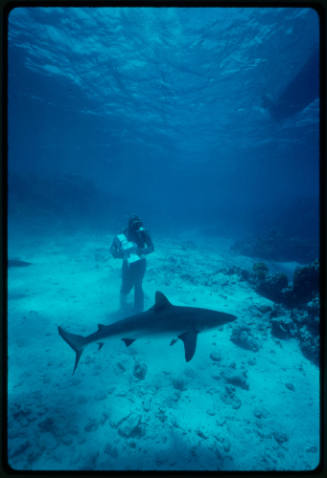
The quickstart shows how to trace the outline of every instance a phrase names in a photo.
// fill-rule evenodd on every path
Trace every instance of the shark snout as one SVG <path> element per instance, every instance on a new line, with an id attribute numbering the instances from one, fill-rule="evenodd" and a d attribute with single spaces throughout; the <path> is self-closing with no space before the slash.
<path id="1" fill-rule="evenodd" d="M 230 323 L 236 320 L 237 318 L 235 315 L 223 312 L 213 311 L 207 311 L 209 312 L 206 317 L 205 324 L 207 325 L 203 328 L 213 328 L 225 325 L 226 324 Z"/>
<path id="2" fill-rule="evenodd" d="M 231 314 L 226 314 L 227 316 L 226 322 L 229 323 L 234 321 L 238 318 L 235 315 Z"/>
<path id="3" fill-rule="evenodd" d="M 234 321 L 238 318 L 235 315 L 227 313 L 221 313 L 217 312 L 218 316 L 216 316 L 216 324 L 219 325 L 223 325 Z"/>

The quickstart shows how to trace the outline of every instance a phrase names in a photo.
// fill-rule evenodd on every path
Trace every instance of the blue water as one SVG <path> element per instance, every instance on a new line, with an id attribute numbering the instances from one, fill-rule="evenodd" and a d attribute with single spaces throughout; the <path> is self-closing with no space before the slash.
<path id="1" fill-rule="evenodd" d="M 307 300 L 288 304 L 261 293 L 252 280 L 245 280 L 240 271 L 253 271 L 253 263 L 266 262 L 271 274 L 284 273 L 291 287 L 296 286 L 295 270 L 311 265 L 319 256 L 319 15 L 311 8 L 30 8 L 22 7 L 11 10 L 8 23 L 8 257 L 31 264 L 12 263 L 8 270 L 8 439 L 9 465 L 19 470 L 310 470 L 319 462 L 319 336 L 312 321 L 319 322 L 319 297 L 309 279 Z M 112 258 L 109 249 L 114 236 L 125 228 L 130 214 L 139 214 L 151 236 L 156 250 L 149 256 L 144 280 L 145 308 L 153 306 L 155 291 L 160 290 L 176 305 L 204 307 L 237 315 L 237 321 L 199 336 L 195 358 L 185 363 L 182 341 L 169 348 L 170 339 L 147 337 L 126 348 L 115 340 L 98 352 L 90 346 L 72 378 L 74 354 L 57 333 L 58 324 L 75 334 L 87 335 L 95 331 L 98 323 L 111 323 L 118 319 L 121 261 Z M 296 333 L 285 338 L 274 335 L 272 321 L 276 315 L 295 323 Z M 258 345 L 257 350 L 240 347 L 232 338 L 240 326 L 249 328 Z M 229 377 L 233 372 L 246 376 L 248 387 Z M 146 373 L 139 378 L 134 366 Z M 220 359 L 211 357 L 219 351 Z"/>

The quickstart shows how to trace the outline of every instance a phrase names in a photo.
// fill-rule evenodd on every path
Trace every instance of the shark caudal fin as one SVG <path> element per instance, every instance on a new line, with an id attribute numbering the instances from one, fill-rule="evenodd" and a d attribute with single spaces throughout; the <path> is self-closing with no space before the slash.
<path id="1" fill-rule="evenodd" d="M 81 356 L 83 351 L 86 344 L 85 338 L 79 335 L 73 334 L 66 331 L 61 327 L 59 325 L 58 330 L 58 331 L 61 337 L 72 347 L 76 354 L 75 363 L 73 371 L 73 375 L 74 374 L 79 362 Z"/>

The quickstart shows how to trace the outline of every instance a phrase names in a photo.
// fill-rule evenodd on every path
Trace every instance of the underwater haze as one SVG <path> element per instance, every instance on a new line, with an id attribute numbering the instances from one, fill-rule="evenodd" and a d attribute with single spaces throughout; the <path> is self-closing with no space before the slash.
<path id="1" fill-rule="evenodd" d="M 10 10 L 8 20 L 8 464 L 16 470 L 175 470 L 302 471 L 315 469 L 320 459 L 319 323 L 320 319 L 319 264 L 319 38 L 319 14 L 311 8 L 123 7 L 19 7 Z M 147 263 L 143 281 L 144 311 L 152 307 L 153 320 L 164 311 L 160 333 L 145 331 L 142 314 L 124 336 L 111 338 L 104 344 L 84 343 L 82 338 L 135 314 L 133 290 L 121 307 L 122 257 L 113 253 L 112 244 L 116 235 L 124 231 L 132 214 L 138 214 L 155 248 L 135 263 Z M 235 320 L 208 326 L 203 311 L 198 312 L 196 327 L 176 315 L 176 331 L 167 330 L 174 310 L 162 297 L 166 297 L 173 305 L 212 310 L 236 316 Z M 75 353 L 83 351 L 74 374 Z"/>

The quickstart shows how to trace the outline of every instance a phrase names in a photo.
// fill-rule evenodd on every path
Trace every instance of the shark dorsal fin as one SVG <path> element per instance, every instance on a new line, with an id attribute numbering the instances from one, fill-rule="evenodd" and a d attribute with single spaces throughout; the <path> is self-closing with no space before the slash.
<path id="1" fill-rule="evenodd" d="M 164 294 L 158 291 L 157 291 L 155 295 L 155 299 L 154 310 L 158 310 L 172 306 L 172 305 Z"/>

